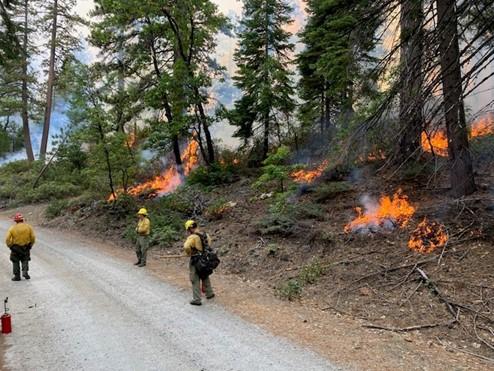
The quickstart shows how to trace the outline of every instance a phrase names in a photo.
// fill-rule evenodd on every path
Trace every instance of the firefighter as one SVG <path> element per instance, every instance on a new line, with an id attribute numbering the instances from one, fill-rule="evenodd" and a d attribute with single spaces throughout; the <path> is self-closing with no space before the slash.
<path id="1" fill-rule="evenodd" d="M 201 280 L 205 291 L 207 299 L 212 299 L 215 295 L 212 288 L 209 277 L 201 279 L 196 270 L 194 263 L 194 257 L 199 255 L 203 249 L 203 244 L 200 237 L 206 238 L 210 246 L 211 240 L 210 236 L 200 231 L 196 222 L 192 220 L 188 220 L 185 224 L 185 228 L 188 234 L 188 236 L 184 244 L 184 253 L 191 258 L 189 264 L 190 278 L 192 285 L 192 290 L 193 300 L 189 303 L 192 305 L 201 305 L 201 293 L 200 284 Z"/>
<path id="2" fill-rule="evenodd" d="M 151 229 L 151 224 L 148 218 L 148 213 L 145 208 L 141 208 L 137 213 L 138 217 L 138 223 L 136 228 L 137 238 L 136 249 L 136 253 L 138 261 L 133 265 L 137 265 L 138 267 L 142 267 L 146 266 L 147 251 L 149 247 L 149 237 Z"/>
<path id="3" fill-rule="evenodd" d="M 29 224 L 25 223 L 22 214 L 18 213 L 14 217 L 15 225 L 9 228 L 6 238 L 6 243 L 11 251 L 10 259 L 13 265 L 13 276 L 12 281 L 20 281 L 21 279 L 20 275 L 21 271 L 20 265 L 22 265 L 22 275 L 27 280 L 31 279 L 28 273 L 29 268 L 30 254 L 31 249 L 35 242 L 35 237 L 33 229 Z"/>

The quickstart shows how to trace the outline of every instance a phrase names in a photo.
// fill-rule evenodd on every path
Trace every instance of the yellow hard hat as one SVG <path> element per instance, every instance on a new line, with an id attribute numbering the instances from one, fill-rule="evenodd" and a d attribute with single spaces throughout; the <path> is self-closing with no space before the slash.
<path id="1" fill-rule="evenodd" d="M 138 213 L 136 214 L 141 215 L 147 216 L 148 214 L 147 209 L 143 208 L 141 208 L 138 212 Z"/>
<path id="2" fill-rule="evenodd" d="M 185 222 L 185 229 L 188 230 L 192 227 L 196 225 L 196 222 L 193 220 L 189 220 Z"/>

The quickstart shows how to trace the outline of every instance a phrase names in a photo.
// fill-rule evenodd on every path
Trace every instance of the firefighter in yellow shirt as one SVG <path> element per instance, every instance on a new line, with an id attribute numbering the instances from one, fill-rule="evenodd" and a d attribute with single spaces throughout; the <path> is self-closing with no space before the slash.
<path id="1" fill-rule="evenodd" d="M 25 223 L 22 214 L 18 213 L 13 217 L 16 224 L 8 229 L 6 240 L 6 245 L 10 248 L 11 252 L 10 259 L 13 265 L 13 276 L 12 281 L 20 281 L 21 266 L 22 264 L 22 274 L 25 279 L 30 279 L 28 272 L 29 268 L 30 254 L 31 249 L 35 242 L 35 237 L 33 229 L 29 224 Z"/>
<path id="2" fill-rule="evenodd" d="M 138 267 L 142 267 L 146 266 L 147 253 L 149 246 L 149 237 L 151 230 L 151 224 L 148 218 L 148 213 L 145 208 L 141 208 L 138 212 L 138 216 L 139 220 L 136 228 L 137 238 L 136 249 L 136 253 L 138 261 L 134 264 L 138 266 Z"/>
<path id="3" fill-rule="evenodd" d="M 207 299 L 212 299 L 215 295 L 211 285 L 209 276 L 201 279 L 194 264 L 194 257 L 200 254 L 203 249 L 203 245 L 200 237 L 207 238 L 208 245 L 211 245 L 211 240 L 210 236 L 200 231 L 196 222 L 192 220 L 190 220 L 185 223 L 185 229 L 189 235 L 184 244 L 184 251 L 186 255 L 191 257 L 189 264 L 190 278 L 192 285 L 193 300 L 189 303 L 192 305 L 201 305 L 201 297 L 200 282 L 202 281 L 205 291 Z"/>

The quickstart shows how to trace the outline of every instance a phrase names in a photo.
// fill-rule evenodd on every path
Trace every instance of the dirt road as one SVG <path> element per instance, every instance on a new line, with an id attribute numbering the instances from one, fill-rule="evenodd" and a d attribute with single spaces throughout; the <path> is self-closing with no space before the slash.
<path id="1" fill-rule="evenodd" d="M 14 332 L 4 338 L 4 367 L 8 370 L 253 370 L 333 370 L 337 368 L 315 354 L 274 336 L 230 314 L 212 301 L 199 308 L 188 305 L 189 295 L 164 283 L 144 269 L 137 268 L 122 260 L 97 249 L 82 238 L 37 228 L 38 241 L 32 252 L 31 281 L 11 282 L 11 265 L 6 247 L 0 250 L 0 297 L 9 297 Z M 0 236 L 4 236 L 10 222 L 0 220 Z"/>

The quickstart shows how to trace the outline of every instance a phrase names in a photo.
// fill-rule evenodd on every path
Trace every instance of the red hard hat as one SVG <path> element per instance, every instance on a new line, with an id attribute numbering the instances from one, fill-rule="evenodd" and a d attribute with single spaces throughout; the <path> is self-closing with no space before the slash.
<path id="1" fill-rule="evenodd" d="M 17 222 L 22 222 L 24 219 L 22 214 L 20 213 L 16 213 L 14 217 L 14 221 Z"/>

